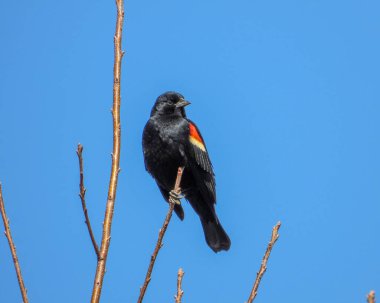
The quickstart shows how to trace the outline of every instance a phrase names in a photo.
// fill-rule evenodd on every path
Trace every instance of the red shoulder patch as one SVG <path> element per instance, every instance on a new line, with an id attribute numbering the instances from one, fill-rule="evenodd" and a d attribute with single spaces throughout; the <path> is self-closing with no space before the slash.
<path id="1" fill-rule="evenodd" d="M 201 143 L 203 143 L 203 141 L 200 135 L 197 130 L 196 126 L 191 123 L 189 124 L 190 132 L 190 137 L 191 137 Z"/>
<path id="2" fill-rule="evenodd" d="M 202 138 L 197 129 L 195 125 L 191 123 L 189 123 L 189 131 L 190 129 L 189 139 L 191 143 L 199 148 L 203 151 L 206 151 Z"/>

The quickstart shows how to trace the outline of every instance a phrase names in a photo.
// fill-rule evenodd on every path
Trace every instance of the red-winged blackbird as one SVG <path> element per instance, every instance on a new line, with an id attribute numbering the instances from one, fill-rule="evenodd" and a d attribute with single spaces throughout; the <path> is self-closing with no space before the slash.
<path id="1" fill-rule="evenodd" d="M 173 189 L 177 173 L 178 167 L 185 167 L 181 183 L 181 193 L 189 202 L 200 218 L 207 243 L 214 252 L 229 249 L 231 243 L 229 238 L 220 223 L 216 214 L 214 206 L 216 202 L 215 182 L 213 170 L 204 141 L 196 125 L 186 117 L 184 107 L 190 104 L 181 94 L 174 92 L 166 92 L 158 97 L 152 109 L 150 117 L 143 131 L 143 150 L 146 170 L 153 176 L 165 200 L 169 202 L 170 193 Z M 175 205 L 174 210 L 180 219 L 184 220 L 184 212 L 181 205 Z"/>

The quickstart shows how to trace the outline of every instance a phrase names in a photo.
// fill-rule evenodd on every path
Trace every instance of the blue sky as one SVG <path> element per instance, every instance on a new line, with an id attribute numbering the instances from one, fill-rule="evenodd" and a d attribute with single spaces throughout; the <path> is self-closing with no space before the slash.
<path id="1" fill-rule="evenodd" d="M 331 302 L 340 303 L 364 302 L 369 289 L 380 290 L 380 244 L 378 234 L 380 215 L 380 147 L 379 134 L 380 6 L 377 1 L 199 1 L 126 1 L 123 48 L 126 52 L 122 68 L 122 158 L 111 245 L 102 299 L 106 302 L 134 302 L 137 298 L 155 242 L 167 208 L 152 178 L 145 172 L 141 148 L 141 133 L 155 98 L 164 91 L 177 90 L 193 103 L 187 109 L 188 116 L 197 123 L 205 139 L 216 173 L 218 201 L 217 212 L 232 241 L 231 251 L 215 255 L 206 245 L 199 221 L 187 202 L 183 202 L 186 215 L 184 223 L 173 217 L 146 296 L 146 302 L 164 302 L 172 300 L 176 285 L 176 273 L 180 266 L 185 269 L 183 302 L 243 302 L 247 299 L 273 226 L 280 219 L 283 223 L 279 237 L 255 302 L 303 302 L 305 297 L 309 303 Z M 115 6 L 113 1 L 21 1 L 0 2 L 0 174 L 6 206 L 31 302 L 89 302 L 96 262 L 78 198 L 78 165 L 75 152 L 77 143 L 83 143 L 88 207 L 96 236 L 99 242 L 107 192 L 112 146 L 112 77 Z M 6 241 L 4 236 L 0 241 L 0 302 L 21 302 L 18 286 Z"/>

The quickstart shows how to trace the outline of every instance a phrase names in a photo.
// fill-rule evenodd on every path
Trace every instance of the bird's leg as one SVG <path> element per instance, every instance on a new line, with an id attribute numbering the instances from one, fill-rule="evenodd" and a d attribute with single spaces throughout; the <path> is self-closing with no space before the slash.
<path id="1" fill-rule="evenodd" d="M 180 204 L 180 199 L 184 198 L 185 197 L 181 194 L 181 190 L 179 187 L 178 190 L 174 190 L 174 189 L 169 192 L 169 202 L 180 205 L 181 203 Z"/>

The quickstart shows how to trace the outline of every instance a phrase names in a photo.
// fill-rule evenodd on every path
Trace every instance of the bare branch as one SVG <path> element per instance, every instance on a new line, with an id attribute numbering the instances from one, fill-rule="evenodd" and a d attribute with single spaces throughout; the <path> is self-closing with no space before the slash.
<path id="1" fill-rule="evenodd" d="M 375 297 L 375 292 L 372 290 L 367 296 L 367 302 L 370 303 L 374 303 L 376 302 Z"/>
<path id="2" fill-rule="evenodd" d="M 80 191 L 79 196 L 81 200 L 82 207 L 84 214 L 85 218 L 85 222 L 87 226 L 90 237 L 96 254 L 98 261 L 100 257 L 100 254 L 98 246 L 93 233 L 89 217 L 85 199 L 86 189 L 84 185 L 84 178 L 83 159 L 82 154 L 83 150 L 83 146 L 80 144 L 78 144 L 77 151 L 78 158 L 79 162 L 80 176 L 80 182 L 79 187 Z"/>
<path id="3" fill-rule="evenodd" d="M 279 237 L 278 231 L 279 231 L 281 224 L 281 222 L 279 222 L 273 227 L 271 239 L 268 245 L 262 261 L 261 266 L 259 272 L 257 272 L 256 280 L 255 281 L 248 300 L 247 303 L 252 303 L 255 298 L 257 294 L 258 288 L 260 284 L 262 278 L 266 270 L 266 265 L 273 247 Z"/>
<path id="4" fill-rule="evenodd" d="M 151 279 L 151 276 L 153 269 L 158 253 L 162 246 L 162 241 L 170 221 L 175 204 L 179 204 L 181 202 L 178 200 L 173 199 L 175 198 L 170 197 L 169 209 L 163 224 L 162 228 L 160 229 L 158 238 L 153 254 L 152 254 L 150 262 L 146 275 L 143 285 L 140 289 L 140 293 L 137 303 L 142 303 L 146 290 Z M 184 168 L 179 167 L 178 170 L 174 190 L 176 193 L 180 194 L 180 185 Z"/>
<path id="5" fill-rule="evenodd" d="M 123 0 L 116 0 L 117 14 L 116 26 L 114 40 L 114 68 L 113 73 L 114 77 L 113 84 L 113 106 L 112 110 L 113 122 L 113 147 L 111 173 L 109 184 L 108 195 L 104 221 L 103 224 L 103 231 L 100 252 L 100 257 L 98 260 L 92 295 L 91 303 L 98 303 L 100 299 L 103 282 L 106 266 L 106 262 L 110 245 L 112 221 L 113 217 L 117 186 L 118 176 L 120 169 L 119 165 L 120 159 L 121 130 L 120 117 L 120 106 L 121 102 L 120 91 L 121 69 L 121 65 L 123 54 L 121 48 L 124 13 L 124 9 Z"/>
<path id="6" fill-rule="evenodd" d="M 181 303 L 182 295 L 183 297 L 184 291 L 182 289 L 182 281 L 184 274 L 184 272 L 182 268 L 179 268 L 178 272 L 177 283 L 177 295 L 175 297 L 175 303 Z"/>
<path id="7" fill-rule="evenodd" d="M 26 288 L 25 287 L 22 275 L 20 266 L 16 252 L 16 248 L 14 244 L 13 239 L 11 234 L 10 225 L 9 219 L 8 219 L 6 214 L 5 207 L 2 194 L 2 187 L 0 183 L 0 210 L 2 217 L 4 225 L 5 230 L 4 232 L 8 242 L 11 252 L 16 272 L 19 285 L 21 293 L 23 300 L 24 303 L 28 303 L 27 292 Z"/>

